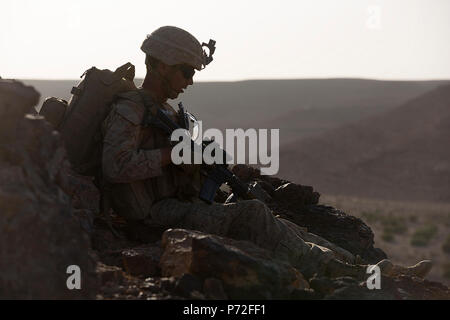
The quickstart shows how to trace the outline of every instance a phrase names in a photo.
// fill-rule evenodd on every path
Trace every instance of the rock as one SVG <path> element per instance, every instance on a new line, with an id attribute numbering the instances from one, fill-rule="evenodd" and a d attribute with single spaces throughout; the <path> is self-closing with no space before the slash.
<path id="1" fill-rule="evenodd" d="M 190 274 L 183 274 L 176 282 L 174 290 L 174 293 L 183 297 L 193 298 L 197 298 L 201 296 L 203 281 L 198 277 L 194 275 Z"/>
<path id="2" fill-rule="evenodd" d="M 175 290 L 176 284 L 176 278 L 174 277 L 161 277 L 159 286 L 160 284 L 161 289 L 167 292 L 172 292 Z"/>
<path id="3" fill-rule="evenodd" d="M 257 196 L 255 197 L 264 203 L 269 203 L 272 201 L 272 197 L 265 191 L 260 182 L 255 182 L 251 184 L 250 185 L 250 189 L 253 194 Z"/>
<path id="4" fill-rule="evenodd" d="M 317 289 L 318 283 L 317 279 L 311 282 L 311 286 L 318 290 L 322 290 L 323 293 L 328 292 L 324 299 L 335 299 L 342 300 L 344 299 L 361 300 L 435 300 L 450 299 L 450 292 L 448 288 L 441 284 L 414 277 L 402 276 L 394 278 L 382 276 L 380 284 L 380 289 L 376 289 L 368 290 L 366 282 L 359 282 L 352 278 L 346 277 L 325 280 L 320 278 L 322 289 Z M 324 289 L 328 284 L 328 290 Z"/>
<path id="5" fill-rule="evenodd" d="M 214 199 L 214 202 L 221 203 L 225 203 L 229 195 L 229 194 L 224 191 L 220 189 L 219 188 Z"/>
<path id="6" fill-rule="evenodd" d="M 73 215 L 70 199 L 59 186 L 62 179 L 62 168 L 68 164 L 64 149 L 58 134 L 52 130 L 48 123 L 43 118 L 22 114 L 35 104 L 39 96 L 35 91 L 16 82 L 5 82 L 1 80 L 0 88 L 0 171 L 0 298 L 17 299 L 77 299 L 94 297 L 97 284 L 95 273 L 95 262 L 89 254 L 90 244 L 89 239 Z M 80 266 L 82 290 L 68 290 L 66 283 L 69 276 L 66 272 L 70 265 Z M 14 134 L 14 139 L 4 139 L 10 134 Z"/>
<path id="7" fill-rule="evenodd" d="M 158 225 L 145 224 L 140 221 L 128 221 L 125 228 L 125 233 L 128 239 L 134 241 L 142 243 L 152 243 L 161 240 L 162 233 L 167 229 Z"/>
<path id="8" fill-rule="evenodd" d="M 380 290 L 376 289 L 369 290 L 365 282 L 359 282 L 353 278 L 348 277 L 344 277 L 340 278 L 332 279 L 333 293 L 326 295 L 324 299 L 329 300 L 392 300 L 396 298 L 389 290 L 381 289 Z"/>
<path id="9" fill-rule="evenodd" d="M 70 168 L 65 168 L 64 174 L 67 178 L 66 183 L 60 187 L 72 198 L 72 206 L 77 209 L 85 209 L 89 210 L 95 214 L 98 214 L 100 211 L 100 193 L 98 189 L 94 183 L 93 177 L 82 176 L 76 173 Z"/>
<path id="10" fill-rule="evenodd" d="M 281 202 L 289 208 L 301 208 L 306 205 L 314 205 L 318 203 L 320 195 L 319 193 L 313 191 L 313 188 L 309 186 L 302 186 L 297 184 L 291 183 L 287 183 L 277 188 L 274 192 L 274 198 L 279 202 Z"/>
<path id="11" fill-rule="evenodd" d="M 160 261 L 160 265 L 163 276 L 181 276 L 186 273 L 189 273 L 192 261 L 192 236 L 198 235 L 198 233 L 180 229 L 168 229 L 163 235 L 162 241 L 163 253 Z"/>
<path id="12" fill-rule="evenodd" d="M 327 299 L 337 299 L 339 296 L 348 295 L 348 298 L 353 299 L 363 299 L 366 295 L 369 299 L 375 297 L 371 293 L 367 287 L 365 282 L 358 281 L 357 279 L 350 277 L 340 277 L 332 279 L 327 277 L 320 277 L 314 276 L 310 281 L 310 285 L 322 298 L 327 297 Z"/>
<path id="13" fill-rule="evenodd" d="M 233 165 L 232 171 L 242 182 L 246 183 L 256 179 L 260 176 L 260 170 L 243 164 L 238 164 L 234 166 Z"/>
<path id="14" fill-rule="evenodd" d="M 449 288 L 442 284 L 415 277 L 412 277 L 403 275 L 395 278 L 386 277 L 382 277 L 381 282 L 381 288 L 391 293 L 396 299 L 429 300 L 450 300 L 450 292 Z"/>
<path id="15" fill-rule="evenodd" d="M 95 213 L 90 210 L 86 209 L 74 209 L 72 214 L 79 222 L 82 229 L 88 234 L 92 234 L 94 230 L 94 225 Z"/>
<path id="16" fill-rule="evenodd" d="M 147 291 L 151 293 L 156 293 L 160 292 L 161 289 L 159 284 L 158 284 L 156 279 L 151 277 L 146 279 L 145 279 L 140 286 L 140 289 L 143 290 Z"/>
<path id="17" fill-rule="evenodd" d="M 268 176 L 260 176 L 259 179 L 263 181 L 268 183 L 275 189 L 287 183 L 289 183 L 289 181 L 277 178 L 277 177 L 270 176 L 266 175 Z M 271 195 L 272 197 L 272 194 Z"/>
<path id="18" fill-rule="evenodd" d="M 258 180 L 257 182 L 262 188 L 270 197 L 274 197 L 274 192 L 275 190 L 274 186 L 270 183 L 266 181 L 262 180 Z"/>
<path id="19" fill-rule="evenodd" d="M 79 176 L 72 171 L 59 135 L 40 115 L 24 115 L 33 110 L 39 98 L 39 92 L 16 81 L 0 81 L 0 299 L 282 299 L 450 299 L 448 288 L 440 284 L 408 276 L 390 277 L 382 276 L 382 290 L 368 290 L 364 283 L 348 277 L 334 279 L 313 278 L 310 285 L 296 269 L 286 263 L 274 259 L 269 252 L 245 241 L 238 241 L 193 231 L 179 229 L 166 231 L 157 226 L 146 225 L 133 229 L 113 213 L 110 220 L 98 215 L 100 197 L 92 177 Z M 298 185 L 273 177 L 261 176 L 259 170 L 245 165 L 237 165 L 232 171 L 246 183 L 252 183 L 264 201 L 288 219 L 374 264 L 387 256 L 379 249 L 373 248 L 373 232 L 361 221 L 333 208 L 317 205 L 319 195 L 311 187 Z M 80 266 L 82 290 L 68 290 L 67 285 L 68 276 L 67 268 L 73 265 Z M 217 195 L 218 200 L 225 201 L 227 192 Z M 111 222 L 117 232 L 115 237 L 109 228 Z M 157 241 L 163 236 L 162 250 Z M 152 244 L 139 246 L 143 242 Z"/>
<path id="20" fill-rule="evenodd" d="M 163 235 L 162 245 L 164 252 L 160 262 L 163 276 L 173 276 L 177 277 L 187 273 L 203 278 L 216 278 L 222 281 L 225 292 L 230 299 L 279 299 L 288 298 L 293 290 L 308 288 L 308 284 L 299 271 L 284 262 L 274 260 L 269 252 L 247 241 L 239 241 L 206 234 L 200 232 L 181 229 L 169 229 Z"/>
<path id="21" fill-rule="evenodd" d="M 116 284 L 119 284 L 123 282 L 124 276 L 122 269 L 118 267 L 114 266 L 109 266 L 99 262 L 96 268 L 96 272 L 100 280 L 101 285 L 106 285 L 110 282 L 112 282 Z"/>
<path id="22" fill-rule="evenodd" d="M 157 276 L 161 273 L 159 265 L 159 261 L 162 254 L 162 249 L 158 246 L 145 246 L 131 249 L 123 250 L 121 254 L 124 270 L 131 275 L 135 276 L 139 276 L 150 277 Z"/>
<path id="23" fill-rule="evenodd" d="M 117 249 L 117 240 L 113 233 L 110 230 L 102 228 L 101 229 L 96 227 L 91 239 L 92 247 L 95 250 L 101 253 L 104 253 L 111 252 Z"/>
<path id="24" fill-rule="evenodd" d="M 291 300 L 315 300 L 323 298 L 318 294 L 318 293 L 311 289 L 294 289 L 289 298 Z"/>
<path id="25" fill-rule="evenodd" d="M 91 236 L 91 240 L 92 248 L 97 251 L 101 261 L 108 265 L 113 265 L 123 267 L 123 261 L 122 252 L 128 249 L 137 247 L 141 245 L 140 243 L 131 241 L 123 237 L 116 237 L 103 221 L 99 219 L 95 219 L 94 230 Z"/>
<path id="26" fill-rule="evenodd" d="M 348 215 L 343 212 L 328 206 L 316 205 L 307 205 L 292 212 L 290 220 L 302 227 L 306 227 L 309 232 L 320 236 L 355 255 L 362 257 L 366 262 L 374 264 L 382 260 L 387 258 L 386 254 L 380 249 L 374 248 L 374 236 L 372 231 L 361 219 Z"/>
<path id="27" fill-rule="evenodd" d="M 221 280 L 213 278 L 208 278 L 204 280 L 203 287 L 203 292 L 206 298 L 206 299 L 215 300 L 227 300 L 228 298 L 223 288 L 223 285 Z"/>
<path id="28" fill-rule="evenodd" d="M 309 280 L 309 283 L 312 289 L 313 289 L 318 293 L 323 296 L 328 295 L 333 293 L 336 288 L 335 284 L 332 279 L 325 277 L 318 277 L 316 276 Z"/>
<path id="29" fill-rule="evenodd" d="M 19 121 L 21 121 L 26 113 L 39 102 L 40 95 L 33 87 L 27 86 L 18 81 L 10 80 L 0 80 L 0 143 L 7 142 L 15 138 L 16 131 Z"/>

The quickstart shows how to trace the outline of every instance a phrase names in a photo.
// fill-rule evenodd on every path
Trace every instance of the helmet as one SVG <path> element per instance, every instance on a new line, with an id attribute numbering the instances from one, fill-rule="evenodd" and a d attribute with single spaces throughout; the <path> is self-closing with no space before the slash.
<path id="1" fill-rule="evenodd" d="M 211 41 L 215 43 L 212 39 L 208 45 L 204 44 L 201 45 L 195 37 L 188 32 L 180 28 L 172 26 L 165 26 L 159 28 L 146 37 L 140 49 L 148 55 L 157 59 L 168 65 L 187 64 L 198 70 L 203 69 L 212 59 L 212 55 L 215 48 L 211 48 Z M 210 55 L 208 56 L 203 49 L 203 46 L 208 46 Z"/>

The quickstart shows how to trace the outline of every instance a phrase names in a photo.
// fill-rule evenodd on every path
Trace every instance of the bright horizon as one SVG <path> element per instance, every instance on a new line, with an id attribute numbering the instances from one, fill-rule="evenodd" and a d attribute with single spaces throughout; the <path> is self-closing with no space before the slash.
<path id="1" fill-rule="evenodd" d="M 117 0 L 78 1 L 56 0 L 2 0 L 0 6 L 0 76 L 4 78 L 53 80 L 78 79 L 83 72 L 92 66 L 113 69 L 129 61 L 136 66 L 136 78 L 143 78 L 145 74 L 144 54 L 139 47 L 147 34 L 164 25 L 173 25 L 186 29 L 201 42 L 207 42 L 211 38 L 217 41 L 214 60 L 205 70 L 196 73 L 195 81 L 230 81 L 278 79 L 356 78 L 382 80 L 449 80 L 450 74 L 450 0 L 348 0 L 339 2 L 332 0 L 302 1 L 234 1 L 220 2 L 213 1 L 167 2 L 163 3 L 140 0 L 121 1 Z"/>

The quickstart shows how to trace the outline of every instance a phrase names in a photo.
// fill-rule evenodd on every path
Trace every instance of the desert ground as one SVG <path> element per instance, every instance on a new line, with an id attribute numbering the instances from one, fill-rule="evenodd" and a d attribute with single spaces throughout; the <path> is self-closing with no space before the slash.
<path id="1" fill-rule="evenodd" d="M 450 285 L 450 203 L 417 202 L 409 201 L 392 201 L 346 196 L 321 195 L 320 204 L 332 206 L 361 219 L 370 226 L 375 236 L 375 246 L 384 250 L 393 263 L 405 266 L 413 265 L 422 259 L 432 259 L 434 266 L 427 279 L 441 282 Z"/>

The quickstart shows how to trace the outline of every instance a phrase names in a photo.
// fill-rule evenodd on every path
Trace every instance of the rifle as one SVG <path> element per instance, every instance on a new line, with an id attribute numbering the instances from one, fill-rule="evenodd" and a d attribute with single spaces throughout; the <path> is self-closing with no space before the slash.
<path id="1" fill-rule="evenodd" d="M 214 200 L 216 193 L 223 183 L 227 183 L 231 187 L 233 194 L 227 200 L 227 202 L 231 202 L 235 201 L 237 197 L 248 200 L 257 198 L 249 187 L 245 184 L 235 175 L 228 169 L 228 165 L 224 162 L 223 164 L 214 164 L 206 166 L 207 168 L 208 174 L 200 192 L 199 198 L 209 204 L 211 204 Z M 184 110 L 182 103 L 179 103 L 179 108 L 178 115 L 180 118 L 183 126 L 180 126 L 159 109 L 157 110 L 156 115 L 151 117 L 149 123 L 152 126 L 160 128 L 171 137 L 173 131 L 177 129 L 182 129 L 189 130 L 189 122 L 187 114 Z M 202 141 L 201 149 L 203 155 L 203 150 L 213 141 Z M 191 148 L 194 152 L 195 142 L 191 139 Z M 226 158 L 226 152 L 221 150 L 225 160 Z"/>

